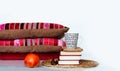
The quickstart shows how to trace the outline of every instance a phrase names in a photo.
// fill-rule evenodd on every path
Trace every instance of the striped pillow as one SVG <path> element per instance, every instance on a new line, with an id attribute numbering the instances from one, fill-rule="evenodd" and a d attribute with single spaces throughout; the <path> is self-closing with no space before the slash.
<path id="1" fill-rule="evenodd" d="M 36 23 L 10 23 L 0 24 L 0 39 L 11 39 L 26 38 L 31 38 L 35 37 L 33 38 L 38 37 L 45 37 L 54 38 L 52 37 L 56 38 L 60 38 L 64 36 L 64 33 L 68 31 L 70 29 L 67 27 L 59 24 L 53 23 L 46 23 L 38 22 Z"/>
<path id="2" fill-rule="evenodd" d="M 7 52 L 15 53 L 19 52 L 19 53 L 34 52 L 57 52 L 61 50 L 63 46 L 64 48 L 66 45 L 67 44 L 63 41 L 59 39 L 51 38 L 35 38 L 33 39 L 23 39 L 9 40 L 0 40 L 0 53 Z"/>

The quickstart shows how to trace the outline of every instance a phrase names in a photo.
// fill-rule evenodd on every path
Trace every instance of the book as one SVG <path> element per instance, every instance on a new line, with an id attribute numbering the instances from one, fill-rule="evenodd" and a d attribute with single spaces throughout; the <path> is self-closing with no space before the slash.
<path id="1" fill-rule="evenodd" d="M 68 52 L 82 52 L 84 50 L 82 48 L 78 47 L 77 47 L 73 49 L 68 48 L 64 48 L 63 51 Z"/>
<path id="2" fill-rule="evenodd" d="M 59 60 L 80 60 L 80 56 L 59 56 Z"/>
<path id="3" fill-rule="evenodd" d="M 62 51 L 61 50 L 60 55 L 81 55 L 81 52 L 68 52 Z"/>
<path id="4" fill-rule="evenodd" d="M 58 61 L 58 64 L 79 64 L 79 61 Z"/>

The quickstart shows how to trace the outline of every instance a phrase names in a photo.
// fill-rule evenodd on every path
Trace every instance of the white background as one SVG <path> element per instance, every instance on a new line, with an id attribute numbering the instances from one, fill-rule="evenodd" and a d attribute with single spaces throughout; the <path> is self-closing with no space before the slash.
<path id="1" fill-rule="evenodd" d="M 57 23 L 62 24 L 69 27 L 70 28 L 69 32 L 75 33 L 76 32 L 80 34 L 79 39 L 78 46 L 84 49 L 82 58 L 88 59 L 92 59 L 98 61 L 104 68 L 104 69 L 108 68 L 112 71 L 113 70 L 115 71 L 120 70 L 119 68 L 120 58 L 120 34 L 120 1 L 118 0 L 0 0 L 0 23 L 13 22 L 53 22 Z M 105 70 L 104 70 L 102 71 L 107 71 Z"/>

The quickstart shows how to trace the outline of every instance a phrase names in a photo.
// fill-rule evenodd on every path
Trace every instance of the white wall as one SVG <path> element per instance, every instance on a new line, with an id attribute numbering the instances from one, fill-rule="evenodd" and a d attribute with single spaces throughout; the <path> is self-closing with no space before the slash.
<path id="1" fill-rule="evenodd" d="M 84 49 L 83 56 L 82 58 L 91 59 L 93 59 L 97 61 L 101 64 L 105 65 L 107 67 L 118 70 L 119 69 L 119 65 L 120 55 L 119 56 L 120 50 L 119 52 L 120 44 L 120 1 L 118 0 L 0 0 L 0 23 L 13 22 L 54 22 L 62 24 L 67 26 L 70 27 L 69 33 L 70 32 L 76 32 L 80 33 L 78 45 Z"/>

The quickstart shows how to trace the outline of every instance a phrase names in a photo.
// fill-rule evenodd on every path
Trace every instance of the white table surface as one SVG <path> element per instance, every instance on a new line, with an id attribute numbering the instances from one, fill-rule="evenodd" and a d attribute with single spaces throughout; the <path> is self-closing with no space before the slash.
<path id="1" fill-rule="evenodd" d="M 42 66 L 41 66 L 37 68 L 28 68 L 24 66 L 24 61 L 22 60 L 0 60 L 0 71 L 117 71 L 112 69 L 113 68 L 109 68 L 101 64 L 100 63 L 97 67 L 91 68 L 53 68 Z"/>

